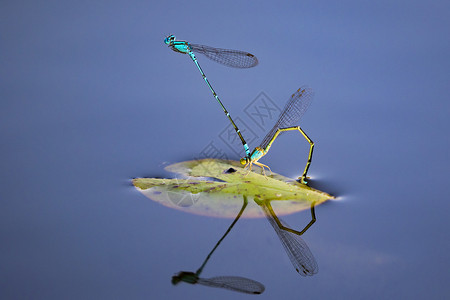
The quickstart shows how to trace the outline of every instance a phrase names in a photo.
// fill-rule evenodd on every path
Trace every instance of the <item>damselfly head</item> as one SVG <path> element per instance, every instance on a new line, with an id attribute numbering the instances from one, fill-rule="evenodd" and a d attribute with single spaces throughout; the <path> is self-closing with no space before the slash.
<path id="1" fill-rule="evenodd" d="M 240 163 L 243 165 L 245 165 L 249 162 L 249 158 L 247 157 L 242 158 L 240 159 Z"/>
<path id="2" fill-rule="evenodd" d="M 181 277 L 176 275 L 175 274 L 172 278 L 171 283 L 174 285 L 178 284 L 181 280 Z"/>
<path id="3" fill-rule="evenodd" d="M 182 281 L 193 284 L 197 283 L 198 279 L 199 279 L 197 274 L 192 272 L 186 272 L 182 271 L 177 274 L 173 276 L 171 281 L 173 285 L 175 285 Z"/>
<path id="4" fill-rule="evenodd" d="M 177 38 L 173 35 L 170 35 L 166 37 L 164 41 L 167 45 L 168 45 L 172 44 L 175 40 Z"/>

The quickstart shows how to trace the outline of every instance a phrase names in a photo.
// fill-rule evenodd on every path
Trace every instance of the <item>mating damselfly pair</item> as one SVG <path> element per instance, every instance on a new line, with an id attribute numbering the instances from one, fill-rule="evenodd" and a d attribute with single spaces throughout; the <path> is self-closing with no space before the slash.
<path id="1" fill-rule="evenodd" d="M 237 68 L 248 68 L 256 66 L 258 62 L 257 58 L 252 54 L 243 51 L 215 48 L 207 46 L 188 43 L 187 41 L 176 40 L 175 35 L 170 35 L 163 41 L 174 51 L 184 54 L 188 54 L 197 67 L 209 88 L 231 123 L 239 137 L 245 150 L 246 156 L 239 161 L 251 170 L 252 164 L 262 167 L 262 169 L 267 168 L 271 171 L 269 167 L 258 161 L 267 153 L 277 137 L 284 132 L 293 130 L 297 130 L 303 135 L 310 145 L 308 159 L 305 168 L 301 177 L 299 177 L 300 182 L 306 184 L 307 172 L 311 163 L 314 146 L 313 142 L 301 128 L 297 124 L 310 105 L 313 97 L 313 91 L 307 87 L 302 87 L 292 94 L 280 115 L 278 120 L 274 126 L 265 137 L 260 145 L 251 152 L 248 145 L 237 126 L 226 109 L 211 85 L 199 64 L 197 59 L 194 53 L 199 53 L 204 55 L 210 59 L 226 66 Z"/>

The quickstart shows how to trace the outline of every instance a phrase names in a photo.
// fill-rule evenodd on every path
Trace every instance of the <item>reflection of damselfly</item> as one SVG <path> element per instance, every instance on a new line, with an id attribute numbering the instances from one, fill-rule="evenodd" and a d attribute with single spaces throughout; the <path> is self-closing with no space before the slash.
<path id="1" fill-rule="evenodd" d="M 240 211 L 225 233 L 208 255 L 203 263 L 196 272 L 190 272 L 182 271 L 172 277 L 172 284 L 177 284 L 181 281 L 192 284 L 200 284 L 205 286 L 222 288 L 249 294 L 261 294 L 265 289 L 264 285 L 251 279 L 237 276 L 221 276 L 209 278 L 201 278 L 199 277 L 203 269 L 213 253 L 222 241 L 227 235 L 241 216 L 247 205 L 247 199 L 244 195 L 244 202 Z"/>
<path id="2" fill-rule="evenodd" d="M 295 269 L 301 276 L 312 276 L 318 272 L 318 265 L 313 255 L 307 245 L 300 236 L 307 231 L 316 219 L 314 209 L 314 204 L 311 205 L 311 215 L 312 219 L 302 231 L 297 231 L 290 228 L 283 222 L 278 219 L 269 201 L 266 201 L 260 204 L 268 220 L 274 229 Z"/>

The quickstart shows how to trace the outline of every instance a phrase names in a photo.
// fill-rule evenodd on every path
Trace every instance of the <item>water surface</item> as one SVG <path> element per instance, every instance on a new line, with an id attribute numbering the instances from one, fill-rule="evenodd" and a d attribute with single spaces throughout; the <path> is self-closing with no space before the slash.
<path id="1" fill-rule="evenodd" d="M 240 219 L 203 269 L 204 278 L 225 275 L 243 276 L 265 284 L 260 299 L 356 299 L 441 299 L 449 294 L 449 204 L 447 200 L 449 104 L 448 97 L 449 7 L 447 2 L 323 3 L 297 3 L 275 4 L 231 2 L 215 3 L 206 1 L 153 3 L 112 1 L 86 4 L 49 1 L 44 3 L 0 3 L 2 38 L 0 109 L 1 162 L 0 257 L 0 294 L 2 299 L 170 299 L 183 298 L 213 299 L 246 298 L 247 294 L 195 285 L 171 285 L 171 277 L 181 270 L 195 271 L 230 224 L 230 219 L 203 217 L 172 210 L 145 198 L 131 186 L 132 177 L 172 177 L 163 168 L 172 163 L 199 158 L 211 143 L 229 158 L 240 159 L 240 154 L 223 142 L 228 123 L 189 58 L 173 52 L 162 43 L 168 33 L 196 43 L 253 52 L 261 64 L 250 70 L 234 70 L 202 59 L 202 66 L 233 117 L 246 126 L 251 148 L 257 145 L 270 125 L 260 126 L 245 113 L 261 93 L 281 107 L 291 94 L 306 83 L 316 91 L 315 100 L 300 125 L 316 143 L 311 169 L 312 185 L 339 197 L 316 208 L 317 221 L 302 237 L 317 261 L 319 273 L 305 278 L 296 273 L 271 225 L 264 219 Z M 284 134 L 262 161 L 274 171 L 292 178 L 301 175 L 309 146 L 300 135 Z M 311 219 L 308 210 L 282 218 L 292 226 L 301 229 Z"/>

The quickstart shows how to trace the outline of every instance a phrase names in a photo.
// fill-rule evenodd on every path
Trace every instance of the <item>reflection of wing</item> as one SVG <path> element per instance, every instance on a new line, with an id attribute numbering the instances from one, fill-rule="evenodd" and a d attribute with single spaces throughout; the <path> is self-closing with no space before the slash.
<path id="1" fill-rule="evenodd" d="M 189 207 L 193 205 L 199 200 L 200 194 L 201 193 L 195 194 L 194 194 L 186 192 L 182 193 L 182 192 L 167 191 L 167 196 L 170 201 L 174 204 L 180 207 Z"/>
<path id="2" fill-rule="evenodd" d="M 291 232 L 281 229 L 276 222 L 266 206 L 265 205 L 261 205 L 265 213 L 268 220 L 276 232 L 283 245 L 284 248 L 288 256 L 295 268 L 298 273 L 303 276 L 312 276 L 318 272 L 318 266 L 316 261 L 313 255 L 307 245 L 300 236 Z M 280 220 L 285 227 L 290 227 L 281 220 Z"/>
<path id="3" fill-rule="evenodd" d="M 256 66 L 258 62 L 257 58 L 252 54 L 247 52 L 236 50 L 224 49 L 216 48 L 208 46 L 195 44 L 188 44 L 194 52 L 203 54 L 210 59 L 218 63 L 222 64 L 226 66 L 237 68 L 248 68 Z"/>
<path id="4" fill-rule="evenodd" d="M 204 278 L 199 278 L 197 282 L 198 283 L 206 286 L 223 288 L 244 293 L 253 294 L 261 294 L 265 289 L 264 285 L 259 282 L 247 278 L 235 276 L 218 276 L 220 277 Z"/>

